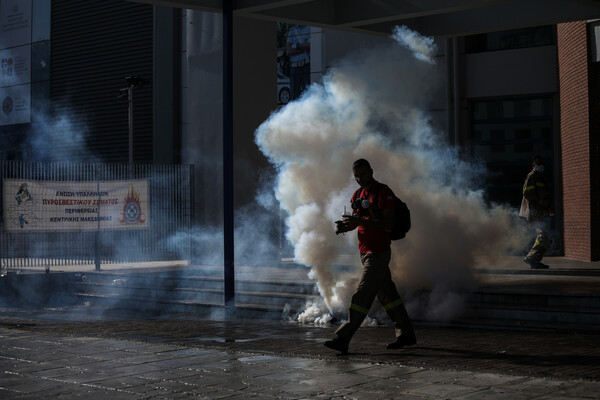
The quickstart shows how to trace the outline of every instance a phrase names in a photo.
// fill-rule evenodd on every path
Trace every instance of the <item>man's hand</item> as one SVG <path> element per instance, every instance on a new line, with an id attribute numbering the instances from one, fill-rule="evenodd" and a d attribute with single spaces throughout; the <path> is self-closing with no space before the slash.
<path id="1" fill-rule="evenodd" d="M 367 219 L 359 217 L 355 215 L 343 215 L 342 221 L 347 230 L 352 230 L 359 226 L 362 226 L 371 229 L 375 229 L 384 230 L 388 232 L 392 230 L 394 218 L 395 209 L 383 209 L 382 212 L 382 219 Z"/>
<path id="2" fill-rule="evenodd" d="M 336 227 L 336 234 L 344 233 L 350 231 L 354 230 L 358 225 L 358 223 L 355 223 L 354 220 L 361 220 L 358 218 L 347 215 L 344 215 L 342 220 L 335 221 Z"/>
<path id="3" fill-rule="evenodd" d="M 343 220 L 344 225 L 348 227 L 349 229 L 347 230 L 352 230 L 359 226 L 363 219 L 359 217 L 352 215 L 343 215 L 342 222 Z"/>

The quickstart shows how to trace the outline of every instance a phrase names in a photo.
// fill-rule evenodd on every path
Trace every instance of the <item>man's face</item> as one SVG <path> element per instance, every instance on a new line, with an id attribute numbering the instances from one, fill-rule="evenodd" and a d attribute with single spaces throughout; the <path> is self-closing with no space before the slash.
<path id="1" fill-rule="evenodd" d="M 366 187 L 370 185 L 372 181 L 373 173 L 372 169 L 365 167 L 361 167 L 357 168 L 353 168 L 353 174 L 356 181 L 361 187 Z"/>

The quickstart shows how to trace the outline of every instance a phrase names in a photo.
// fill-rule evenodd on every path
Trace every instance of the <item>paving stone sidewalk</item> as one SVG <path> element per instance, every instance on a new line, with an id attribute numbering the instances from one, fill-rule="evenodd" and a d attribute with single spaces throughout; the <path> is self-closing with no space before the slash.
<path id="1" fill-rule="evenodd" d="M 321 399 L 421 399 L 426 398 L 459 399 L 575 399 L 596 398 L 600 392 L 600 334 L 497 331 L 458 329 L 418 328 L 418 345 L 404 350 L 385 350 L 385 344 L 391 340 L 392 330 L 388 327 L 361 328 L 352 342 L 349 355 L 342 356 L 322 346 L 322 342 L 333 334 L 335 327 L 304 326 L 282 321 L 218 321 L 182 316 L 157 317 L 153 319 L 96 321 L 92 320 L 66 321 L 44 315 L 8 316 L 0 312 L 0 398 L 105 398 L 116 399 L 179 398 L 244 399 L 248 398 Z"/>

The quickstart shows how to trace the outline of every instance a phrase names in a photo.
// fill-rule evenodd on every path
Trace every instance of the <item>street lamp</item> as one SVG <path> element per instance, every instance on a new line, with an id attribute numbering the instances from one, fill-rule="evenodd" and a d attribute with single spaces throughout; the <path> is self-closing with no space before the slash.
<path id="1" fill-rule="evenodd" d="M 126 88 L 121 88 L 119 98 L 123 98 L 127 97 L 129 105 L 129 164 L 133 164 L 133 103 L 134 105 L 133 96 L 133 91 L 134 89 L 143 87 L 148 81 L 148 80 L 139 76 L 130 76 L 124 78 L 128 84 Z"/>

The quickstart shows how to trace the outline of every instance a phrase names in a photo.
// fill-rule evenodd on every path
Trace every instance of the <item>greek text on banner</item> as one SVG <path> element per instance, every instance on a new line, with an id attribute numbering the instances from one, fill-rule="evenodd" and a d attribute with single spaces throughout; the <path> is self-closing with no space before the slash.
<path id="1" fill-rule="evenodd" d="M 5 230 L 15 232 L 40 231 L 84 231 L 149 228 L 149 201 L 147 180 L 88 182 L 56 181 L 43 181 L 4 179 L 3 183 L 4 197 L 3 201 Z"/>

